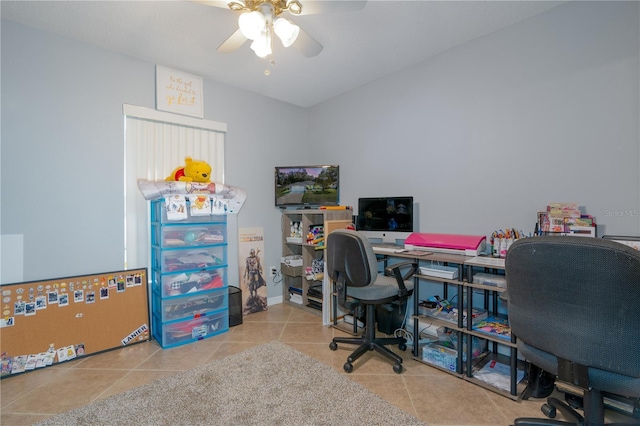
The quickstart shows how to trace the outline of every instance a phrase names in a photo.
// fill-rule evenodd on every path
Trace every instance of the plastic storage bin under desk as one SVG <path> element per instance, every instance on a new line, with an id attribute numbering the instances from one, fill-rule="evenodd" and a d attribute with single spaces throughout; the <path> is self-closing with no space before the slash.
<path id="1" fill-rule="evenodd" d="M 164 248 L 205 245 L 222 244 L 226 242 L 226 223 L 203 224 L 201 225 L 189 223 L 190 224 L 182 224 L 174 226 L 161 226 L 156 223 L 152 224 L 151 235 L 152 245 Z"/>
<path id="2" fill-rule="evenodd" d="M 185 344 L 211 337 L 222 333 L 228 331 L 229 327 L 228 309 L 223 311 L 193 319 L 189 319 L 174 323 L 166 324 L 162 324 L 158 316 L 154 315 L 152 332 L 154 337 L 163 348 Z"/>
<path id="3" fill-rule="evenodd" d="M 179 296 L 162 299 L 159 293 L 154 292 L 154 312 L 161 314 L 160 320 L 164 322 L 188 319 L 210 314 L 216 311 L 228 308 L 228 290 L 226 287 L 220 289 L 212 290 L 205 292 L 201 292 L 195 295 L 188 294 Z"/>
<path id="4" fill-rule="evenodd" d="M 154 252 L 153 259 L 153 269 L 163 272 L 171 272 L 201 270 L 218 266 L 226 266 L 227 263 L 225 246 L 210 247 L 177 249 L 169 249 L 161 250 L 157 247 L 151 248 Z"/>
<path id="5" fill-rule="evenodd" d="M 167 274 L 161 274 L 156 271 L 153 274 L 153 291 L 158 293 L 163 297 L 177 296 L 185 294 L 194 294 L 199 292 L 222 288 L 227 286 L 227 267 L 222 267 L 209 269 L 190 272 Z"/>

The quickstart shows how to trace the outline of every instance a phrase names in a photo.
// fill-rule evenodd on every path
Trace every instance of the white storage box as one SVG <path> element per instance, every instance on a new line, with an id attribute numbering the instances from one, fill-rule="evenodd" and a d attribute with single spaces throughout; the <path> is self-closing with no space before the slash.
<path id="1" fill-rule="evenodd" d="M 281 263 L 291 267 L 301 266 L 303 265 L 303 261 L 302 256 L 286 256 L 281 258 Z"/>
<path id="2" fill-rule="evenodd" d="M 473 283 L 480 284 L 495 286 L 502 288 L 506 288 L 507 286 L 506 278 L 504 276 L 492 274 L 484 273 L 476 273 L 473 277 Z"/>
<path id="3" fill-rule="evenodd" d="M 439 265 L 432 264 L 432 265 L 420 267 L 420 273 L 423 275 L 433 276 L 441 278 L 452 279 L 456 279 L 458 276 L 458 268 Z"/>

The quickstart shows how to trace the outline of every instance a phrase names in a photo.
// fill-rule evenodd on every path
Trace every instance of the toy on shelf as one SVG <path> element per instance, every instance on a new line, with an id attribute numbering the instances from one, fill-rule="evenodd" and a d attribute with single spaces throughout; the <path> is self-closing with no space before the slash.
<path id="1" fill-rule="evenodd" d="M 300 221 L 291 221 L 290 237 L 295 238 L 301 238 L 302 236 L 301 225 Z"/>
<path id="2" fill-rule="evenodd" d="M 174 181 L 195 182 L 206 183 L 211 182 L 211 167 L 207 162 L 200 160 L 194 160 L 190 157 L 186 156 L 185 159 L 185 165 L 177 168 L 164 180 L 167 181 Z"/>
<path id="3" fill-rule="evenodd" d="M 323 225 L 309 225 L 309 231 L 307 235 L 307 244 L 315 245 L 319 244 L 323 244 L 324 240 L 324 229 Z"/>

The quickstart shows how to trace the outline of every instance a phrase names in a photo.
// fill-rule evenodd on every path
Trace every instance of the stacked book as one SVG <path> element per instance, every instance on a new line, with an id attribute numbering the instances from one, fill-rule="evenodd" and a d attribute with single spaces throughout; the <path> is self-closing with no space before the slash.
<path id="1" fill-rule="evenodd" d="M 582 214 L 577 203 L 550 203 L 545 212 L 538 212 L 538 221 L 536 224 L 536 235 L 545 235 L 551 233 L 557 233 L 563 235 L 574 235 L 590 237 L 595 237 L 596 231 L 596 226 L 595 219 L 590 215 Z"/>
<path id="2" fill-rule="evenodd" d="M 290 298 L 289 300 L 294 303 L 302 305 L 303 304 L 302 289 L 296 287 L 290 286 L 289 288 Z"/>
<path id="3" fill-rule="evenodd" d="M 321 283 L 310 286 L 307 293 L 308 306 L 315 309 L 322 310 L 323 297 L 322 290 L 322 284 Z"/>
<path id="4" fill-rule="evenodd" d="M 503 317 L 497 316 L 490 316 L 486 318 L 473 325 L 473 330 L 510 341 L 511 341 L 511 329 L 508 322 L 508 319 Z"/>

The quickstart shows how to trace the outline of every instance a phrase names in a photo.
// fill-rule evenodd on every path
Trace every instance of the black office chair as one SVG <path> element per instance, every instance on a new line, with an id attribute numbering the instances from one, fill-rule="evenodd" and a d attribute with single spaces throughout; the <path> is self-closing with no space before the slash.
<path id="1" fill-rule="evenodd" d="M 367 238 L 357 231 L 347 230 L 335 230 L 327 236 L 327 269 L 329 277 L 335 282 L 339 305 L 352 312 L 364 306 L 366 313 L 363 337 L 348 338 L 336 337 L 330 344 L 330 350 L 337 350 L 337 343 L 358 344 L 359 346 L 347 359 L 343 369 L 348 373 L 353 372 L 353 362 L 367 352 L 374 350 L 395 362 L 392 370 L 399 374 L 403 371 L 402 358 L 384 346 L 398 344 L 399 350 L 406 350 L 406 339 L 401 337 L 386 338 L 376 338 L 376 324 L 375 320 L 376 306 L 393 302 L 403 304 L 413 291 L 413 282 L 407 280 L 417 271 L 417 263 L 402 262 L 386 268 L 384 275 L 378 275 L 378 261 Z"/>
<path id="2" fill-rule="evenodd" d="M 604 408 L 603 393 L 633 398 L 640 397 L 640 253 L 622 244 L 608 240 L 571 236 L 542 236 L 519 240 L 510 247 L 506 259 L 509 322 L 520 352 L 531 363 L 557 376 L 557 381 L 569 383 L 583 390 L 583 417 L 568 405 L 555 398 L 549 398 L 541 411 L 553 419 L 558 409 L 569 422 L 546 419 L 523 418 L 514 420 L 516 425 L 570 424 L 587 425 L 604 425 Z"/>

